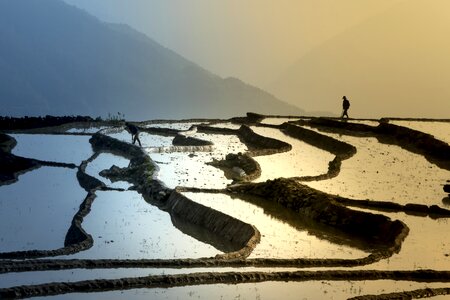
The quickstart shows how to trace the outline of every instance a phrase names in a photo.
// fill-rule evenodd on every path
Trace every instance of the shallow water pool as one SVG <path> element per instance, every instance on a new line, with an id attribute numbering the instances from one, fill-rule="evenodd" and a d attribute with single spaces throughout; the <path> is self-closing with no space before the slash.
<path id="1" fill-rule="evenodd" d="M 94 247 L 66 258 L 86 258 L 95 259 L 108 258 L 113 259 L 166 258 L 194 258 L 215 256 L 221 252 L 210 245 L 200 242 L 174 227 L 169 214 L 146 202 L 141 195 L 133 191 L 118 192 L 108 191 L 106 192 L 97 192 L 97 197 L 92 204 L 91 211 L 81 224 L 86 232 L 92 235 L 94 242 Z"/>
<path id="2" fill-rule="evenodd" d="M 84 160 L 90 157 L 93 153 L 91 146 L 89 142 L 90 136 L 62 135 L 38 134 L 14 134 L 12 135 L 17 141 L 17 145 L 12 151 L 13 154 L 24 157 L 37 159 L 47 161 L 70 163 L 74 163 L 78 165 Z"/>
<path id="3" fill-rule="evenodd" d="M 251 129 L 256 133 L 263 136 L 273 138 L 290 144 L 293 147 L 291 151 L 269 155 L 253 157 L 261 165 L 261 177 L 256 179 L 255 182 L 261 182 L 271 179 L 283 177 L 287 178 L 291 177 L 306 176 L 315 176 L 327 173 L 328 171 L 328 163 L 336 157 L 328 152 L 312 146 L 300 140 L 288 136 L 279 130 L 270 128 L 256 127 L 252 126 Z"/>
<path id="4" fill-rule="evenodd" d="M 73 218 L 82 202 L 86 196 L 86 192 L 80 187 L 76 178 L 76 170 L 62 168 L 42 167 L 19 177 L 19 181 L 11 185 L 0 186 L 0 251 L 4 252 L 28 250 L 50 250 L 64 247 L 64 240 Z"/>
<path id="5" fill-rule="evenodd" d="M 401 204 L 413 203 L 431 205 L 440 205 L 445 194 L 442 190 L 442 186 L 450 177 L 450 171 L 444 170 L 426 160 L 423 156 L 405 150 L 398 146 L 379 143 L 376 138 L 368 137 L 357 137 L 321 132 L 321 133 L 351 144 L 357 148 L 357 153 L 349 159 L 343 161 L 340 173 L 337 177 L 327 180 L 312 182 L 304 182 L 309 186 L 325 192 L 345 197 L 357 199 L 366 199 L 382 201 L 391 201 Z"/>

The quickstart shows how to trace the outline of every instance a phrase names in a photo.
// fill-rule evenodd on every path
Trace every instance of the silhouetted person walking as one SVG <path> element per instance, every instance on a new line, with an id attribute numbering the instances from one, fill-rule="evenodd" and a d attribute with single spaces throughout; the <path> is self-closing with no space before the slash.
<path id="1" fill-rule="evenodd" d="M 134 145 L 136 141 L 140 144 L 138 145 L 142 147 L 141 142 L 139 138 L 139 131 L 138 127 L 134 125 L 127 122 L 126 124 L 125 122 L 126 129 L 132 136 L 132 142 Z"/>
<path id="2" fill-rule="evenodd" d="M 348 110 L 350 106 L 350 102 L 349 101 L 346 97 L 347 96 L 343 96 L 343 102 L 342 104 L 343 108 L 343 112 L 341 118 L 344 118 L 345 115 L 348 119 L 349 118 L 348 114 Z"/>

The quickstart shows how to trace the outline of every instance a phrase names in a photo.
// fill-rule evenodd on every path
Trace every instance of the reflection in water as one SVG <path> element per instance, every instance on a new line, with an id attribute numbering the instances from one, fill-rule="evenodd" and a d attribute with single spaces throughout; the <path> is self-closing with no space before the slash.
<path id="1" fill-rule="evenodd" d="M 122 181 L 112 182 L 107 178 L 100 176 L 99 173 L 103 170 L 108 169 L 112 166 L 115 165 L 120 168 L 128 167 L 130 161 L 120 156 L 114 155 L 110 153 L 101 153 L 98 157 L 88 164 L 85 170 L 87 174 L 96 178 L 105 183 L 107 187 L 117 188 L 121 188 L 126 189 L 130 187 L 130 184 Z"/>
<path id="2" fill-rule="evenodd" d="M 301 228 L 300 221 L 295 225 L 280 220 L 265 212 L 263 208 L 257 206 L 239 199 L 234 199 L 226 195 L 220 194 L 192 193 L 183 193 L 189 198 L 195 201 L 255 226 L 261 232 L 261 241 L 249 257 L 250 258 L 354 258 L 358 258 L 367 256 L 366 252 L 340 244 L 334 244 L 325 239 L 321 239 L 309 233 L 305 228 Z M 284 209 L 280 208 L 280 212 Z"/>
<path id="3" fill-rule="evenodd" d="M 14 134 L 12 135 L 17 141 L 17 145 L 12 151 L 14 155 L 41 160 L 49 161 L 80 164 L 82 160 L 88 159 L 93 154 L 91 146 L 89 142 L 90 136 L 61 135 L 29 134 Z"/>
<path id="4" fill-rule="evenodd" d="M 176 229 L 172 224 L 169 213 L 160 210 L 144 201 L 141 195 L 133 191 L 124 192 L 97 192 L 97 197 L 92 205 L 90 214 L 84 220 L 82 225 L 86 232 L 92 235 L 94 242 L 93 247 L 87 250 L 67 257 L 71 258 L 91 258 L 95 259 L 106 258 L 116 259 L 161 258 L 167 259 L 172 258 L 193 258 L 214 256 L 220 252 L 209 245 L 200 242 Z"/>
<path id="5" fill-rule="evenodd" d="M 271 179 L 282 177 L 314 176 L 323 174 L 328 172 L 328 163 L 333 160 L 335 156 L 330 153 L 312 146 L 304 142 L 286 135 L 277 129 L 258 127 L 253 126 L 251 129 L 258 134 L 264 136 L 280 140 L 288 143 L 292 145 L 292 151 L 264 156 L 259 156 L 254 158 L 260 165 L 262 170 L 261 177 L 255 180 L 255 182 L 262 182 Z"/>
<path id="6" fill-rule="evenodd" d="M 376 281 L 316 281 L 294 282 L 269 282 L 237 284 L 233 285 L 227 284 L 201 285 L 169 288 L 137 289 L 86 294 L 73 294 L 59 295 L 57 299 L 128 299 L 132 300 L 163 299 L 271 299 L 290 299 L 294 300 L 303 299 L 319 300 L 330 299 L 345 299 L 356 296 L 371 294 L 379 294 L 424 288 L 437 288 L 446 287 L 446 283 L 421 283 L 405 281 L 378 280 Z M 435 297 L 432 299 L 439 299 L 439 297 Z M 43 298 L 32 298 L 35 299 L 45 299 Z M 449 299 L 444 297 L 440 299 Z"/>
<path id="7" fill-rule="evenodd" d="M 342 141 L 349 143 L 357 148 L 357 153 L 352 157 L 342 162 L 341 172 L 338 177 L 327 180 L 312 182 L 305 182 L 308 186 L 328 193 L 356 199 L 366 199 L 384 201 L 393 201 L 400 204 L 413 203 L 431 205 L 435 204 L 440 205 L 443 194 L 441 185 L 450 177 L 450 171 L 444 170 L 429 162 L 422 156 L 413 153 L 394 145 L 380 144 L 376 138 L 366 137 L 356 137 L 320 132 Z"/>
<path id="8" fill-rule="evenodd" d="M 38 250 L 49 250 L 64 247 L 65 236 L 73 218 L 86 195 L 85 191 L 80 187 L 76 179 L 76 170 L 61 168 L 42 167 L 31 172 L 22 175 L 17 183 L 6 186 L 0 186 L 0 251 L 5 252 L 37 249 Z"/>

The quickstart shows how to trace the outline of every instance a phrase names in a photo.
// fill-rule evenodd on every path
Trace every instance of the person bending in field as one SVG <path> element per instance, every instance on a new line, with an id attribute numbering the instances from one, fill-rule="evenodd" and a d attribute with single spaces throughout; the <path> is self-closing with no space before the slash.
<path id="1" fill-rule="evenodd" d="M 127 122 L 128 123 L 125 123 L 126 130 L 132 135 L 132 144 L 135 144 L 136 141 L 140 144 L 138 145 L 142 147 L 141 142 L 139 138 L 139 131 L 138 127 L 134 125 Z"/>
<path id="2" fill-rule="evenodd" d="M 348 114 L 348 110 L 350 106 L 350 102 L 349 101 L 346 97 L 347 96 L 343 96 L 343 102 L 342 104 L 343 108 L 343 112 L 341 118 L 344 118 L 345 115 L 348 119 L 349 118 Z"/>

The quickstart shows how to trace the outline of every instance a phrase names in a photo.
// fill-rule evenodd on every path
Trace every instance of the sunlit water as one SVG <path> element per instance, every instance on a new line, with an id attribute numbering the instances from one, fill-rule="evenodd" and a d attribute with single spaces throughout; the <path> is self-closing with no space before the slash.
<path id="1" fill-rule="evenodd" d="M 211 127 L 224 128 L 231 129 L 235 129 L 235 130 L 240 128 L 242 126 L 238 124 L 234 124 L 230 122 L 220 122 L 222 123 L 218 123 L 207 125 Z"/>
<path id="2" fill-rule="evenodd" d="M 390 123 L 401 126 L 406 127 L 419 131 L 433 135 L 435 138 L 450 144 L 450 122 L 442 122 L 436 121 L 432 122 L 416 121 L 395 121 L 391 120 Z"/>
<path id="3" fill-rule="evenodd" d="M 122 188 L 126 189 L 130 187 L 129 183 L 121 181 L 116 182 L 112 182 L 107 178 L 100 176 L 99 173 L 103 170 L 108 169 L 114 165 L 120 168 L 128 167 L 130 161 L 122 157 L 108 153 L 101 153 L 98 157 L 88 164 L 86 168 L 86 173 L 98 179 L 106 184 L 106 186 L 114 188 Z"/>
<path id="4" fill-rule="evenodd" d="M 167 147 L 172 146 L 173 137 L 171 136 L 152 135 L 145 132 L 139 132 L 139 138 L 143 148 Z M 123 129 L 120 129 L 113 132 L 109 131 L 105 131 L 104 135 L 105 134 L 111 137 L 127 143 L 132 143 L 132 138 L 130 133 Z"/>
<path id="5" fill-rule="evenodd" d="M 296 121 L 300 119 L 301 118 L 265 118 L 260 122 L 263 124 L 276 125 L 280 125 L 287 122 L 292 121 Z"/>
<path id="6" fill-rule="evenodd" d="M 260 164 L 262 172 L 261 177 L 254 180 L 257 182 L 262 182 L 271 179 L 282 177 L 315 176 L 327 173 L 328 169 L 328 163 L 336 157 L 333 154 L 312 146 L 300 140 L 288 136 L 277 129 L 258 127 L 252 127 L 251 129 L 256 133 L 263 136 L 272 138 L 286 142 L 293 146 L 291 151 L 269 155 L 253 157 Z"/>
<path id="7" fill-rule="evenodd" d="M 432 219 L 428 217 L 413 216 L 402 213 L 387 213 L 383 212 L 383 214 L 388 216 L 393 219 L 397 219 L 402 221 L 409 227 L 410 231 L 402 245 L 401 250 L 398 254 L 394 254 L 391 258 L 363 267 L 367 269 L 398 270 L 410 270 L 425 269 L 446 270 L 450 270 L 450 241 L 448 238 L 448 231 L 450 227 L 449 220 L 445 218 L 441 219 Z"/>
<path id="8" fill-rule="evenodd" d="M 19 181 L 12 185 L 0 186 L 0 251 L 4 252 L 28 250 L 50 250 L 64 247 L 64 240 L 73 218 L 87 193 L 79 186 L 76 177 L 76 171 L 71 169 L 43 167 L 38 169 L 20 176 Z"/>
<path id="9" fill-rule="evenodd" d="M 174 188 L 177 186 L 184 186 L 200 188 L 223 188 L 232 181 L 227 179 L 222 171 L 215 167 L 205 164 L 215 159 L 220 160 L 225 159 L 226 154 L 231 153 L 245 152 L 247 148 L 236 136 L 230 135 L 211 135 L 200 133 L 196 133 L 193 137 L 213 142 L 213 152 L 184 152 L 162 153 L 148 153 L 152 160 L 157 163 L 159 169 L 156 175 L 157 179 L 161 180 L 164 184 L 170 188 Z"/>
<path id="10" fill-rule="evenodd" d="M 108 128 L 109 127 L 103 126 L 98 127 L 90 126 L 88 127 L 73 127 L 66 131 L 68 133 L 84 133 L 93 134 L 101 130 Z"/>
<path id="11" fill-rule="evenodd" d="M 183 193 L 189 198 L 195 201 L 255 226 L 261 232 L 261 241 L 256 247 L 249 258 L 265 257 L 278 258 L 358 258 L 367 256 L 367 253 L 341 244 L 335 244 L 310 234 L 303 224 L 294 221 L 290 224 L 269 214 L 262 208 L 254 204 L 239 199 L 235 199 L 223 194 L 191 193 Z M 279 207 L 279 211 L 287 210 L 282 207 Z"/>
<path id="12" fill-rule="evenodd" d="M 161 211 L 156 207 L 145 202 L 141 195 L 133 191 L 124 192 L 97 192 L 97 197 L 92 205 L 90 214 L 84 219 L 82 226 L 94 239 L 94 246 L 87 250 L 67 257 L 71 258 L 91 258 L 95 259 L 108 258 L 114 259 L 165 258 L 193 258 L 214 256 L 222 252 L 209 245 L 198 241 L 190 236 L 183 233 L 173 226 L 170 216 L 167 212 Z"/>
<path id="13" fill-rule="evenodd" d="M 194 125 L 207 124 L 207 122 L 170 122 L 168 123 L 154 123 L 145 125 L 144 127 L 149 128 L 167 128 L 171 129 L 184 131 L 189 129 L 190 127 Z"/>
<path id="14" fill-rule="evenodd" d="M 39 134 L 14 134 L 12 135 L 17 141 L 17 145 L 12 151 L 15 155 L 47 161 L 52 161 L 59 162 L 80 164 L 82 160 L 89 158 L 93 153 L 91 146 L 89 142 L 90 136 L 59 135 Z"/>
<path id="15" fill-rule="evenodd" d="M 368 137 L 355 137 L 331 133 L 322 133 L 353 145 L 357 148 L 357 153 L 349 159 L 343 161 L 341 171 L 337 177 L 332 179 L 314 182 L 305 182 L 305 184 L 325 192 L 351 198 L 387 201 L 393 201 L 400 204 L 413 203 L 431 205 L 435 204 L 439 205 L 445 194 L 442 190 L 442 184 L 450 178 L 450 171 L 444 170 L 429 162 L 422 156 L 403 149 L 398 146 L 379 143 L 376 138 Z"/>

